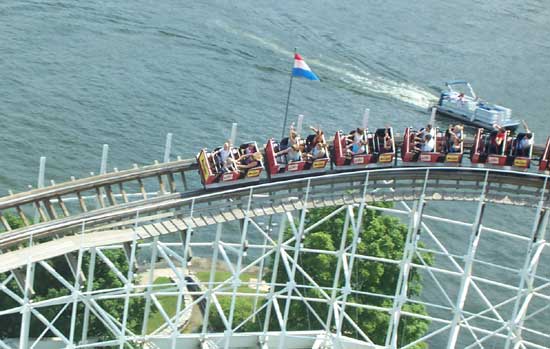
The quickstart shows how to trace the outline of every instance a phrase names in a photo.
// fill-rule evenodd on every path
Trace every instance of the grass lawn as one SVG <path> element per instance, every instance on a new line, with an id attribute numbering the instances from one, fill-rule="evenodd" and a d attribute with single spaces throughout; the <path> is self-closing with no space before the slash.
<path id="1" fill-rule="evenodd" d="M 245 319 L 253 313 L 254 301 L 255 297 L 242 297 L 237 297 L 234 317 L 233 322 L 234 326 L 241 323 Z M 212 306 L 210 309 L 209 324 L 214 330 L 221 331 L 225 329 L 216 307 Z M 237 288 L 237 292 L 244 293 L 254 293 L 256 292 L 255 288 L 248 287 L 248 283 L 251 278 L 257 278 L 258 274 L 241 274 L 240 280 L 244 284 Z M 232 297 L 230 296 L 218 296 L 218 299 L 225 315 L 228 316 Z M 215 273 L 214 281 L 218 283 L 222 282 L 228 279 L 232 276 L 231 272 L 219 271 Z M 261 320 L 251 324 L 250 321 L 239 331 L 256 331 L 260 329 Z M 204 272 L 197 272 L 196 275 L 202 282 L 209 282 L 210 273 L 206 271 Z M 226 291 L 232 290 L 232 285 L 230 281 L 222 288 Z M 263 303 L 263 298 L 258 300 L 257 306 L 260 307 Z M 214 287 L 218 285 L 215 283 Z"/>
<path id="2" fill-rule="evenodd" d="M 165 322 L 160 312 L 152 302 L 151 308 L 151 312 L 149 318 L 147 329 L 147 333 L 151 333 Z M 177 305 L 177 296 L 159 296 L 158 300 L 169 317 L 175 316 Z M 154 285 L 160 285 L 173 282 L 170 278 L 166 277 L 159 277 L 154 281 Z M 159 286 L 154 288 L 158 290 L 164 288 L 161 286 Z M 181 306 L 184 306 L 183 301 Z"/>
<path id="3" fill-rule="evenodd" d="M 245 284 L 238 287 L 238 292 L 249 293 L 254 293 L 256 289 L 249 288 L 248 283 L 251 278 L 257 278 L 257 274 L 241 274 L 241 282 Z M 228 279 L 232 276 L 232 273 L 227 271 L 217 271 L 215 274 L 214 282 L 219 283 L 224 281 Z M 201 272 L 197 272 L 196 275 L 198 279 L 204 283 L 208 283 L 210 275 L 210 272 L 206 271 Z M 230 282 L 224 286 L 225 290 L 228 287 L 232 287 L 232 283 Z M 214 287 L 218 285 L 216 283 Z M 206 287 L 208 285 L 203 285 Z"/>
<path id="4" fill-rule="evenodd" d="M 147 333 L 151 333 L 165 322 L 160 312 L 152 303 L 147 329 Z M 177 301 L 177 296 L 159 296 L 158 299 L 164 310 L 170 318 L 176 314 Z M 244 284 L 238 288 L 238 292 L 247 293 L 254 293 L 256 289 L 249 288 L 248 283 L 251 278 L 256 278 L 257 274 L 241 274 L 241 280 Z M 226 271 L 217 271 L 215 275 L 215 282 L 220 283 L 230 278 L 232 274 Z M 205 284 L 209 281 L 210 272 L 206 271 L 196 273 L 197 278 Z M 167 277 L 159 277 L 154 281 L 154 285 L 160 285 L 170 283 L 173 281 Z M 253 298 L 245 298 L 241 299 L 246 303 L 250 303 L 250 308 L 253 302 Z M 222 302 L 226 301 L 227 296 L 223 297 L 219 297 Z M 164 286 L 156 286 L 155 289 L 162 290 Z M 194 313 L 198 311 L 198 307 L 194 307 L 193 310 Z M 223 288 L 231 287 L 231 283 L 229 283 Z M 193 327 L 196 327 L 196 323 Z"/>

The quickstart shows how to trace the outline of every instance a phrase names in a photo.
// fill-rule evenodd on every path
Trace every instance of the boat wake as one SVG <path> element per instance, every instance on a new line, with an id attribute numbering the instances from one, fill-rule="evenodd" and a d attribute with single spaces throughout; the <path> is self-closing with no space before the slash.
<path id="1" fill-rule="evenodd" d="M 419 108 L 426 109 L 437 102 L 438 97 L 428 90 L 422 88 L 411 83 L 402 81 L 396 81 L 384 76 L 376 76 L 363 68 L 352 63 L 337 61 L 333 59 L 323 57 L 322 60 L 305 56 L 313 70 L 317 72 L 321 80 L 325 80 L 340 81 L 348 85 L 353 91 L 370 95 L 389 98 L 409 104 Z M 263 47 L 283 56 L 292 57 L 293 53 L 274 42 L 255 34 L 230 27 L 224 23 L 218 23 L 223 29 L 234 34 L 255 42 Z"/>
<path id="2" fill-rule="evenodd" d="M 421 108 L 426 109 L 437 102 L 438 97 L 429 91 L 410 83 L 397 81 L 381 76 L 376 76 L 356 65 L 340 63 L 336 64 L 328 64 L 315 60 L 310 60 L 312 65 L 319 66 L 338 75 L 342 81 L 351 85 L 357 90 L 368 94 L 388 97 Z"/>

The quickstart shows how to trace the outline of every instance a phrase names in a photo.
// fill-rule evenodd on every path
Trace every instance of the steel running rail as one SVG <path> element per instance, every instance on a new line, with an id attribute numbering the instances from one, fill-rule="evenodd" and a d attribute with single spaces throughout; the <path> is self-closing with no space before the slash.
<path id="1" fill-rule="evenodd" d="M 333 174 L 263 184 L 213 192 L 202 190 L 168 194 L 149 199 L 120 204 L 32 225 L 5 233 L 0 236 L 0 251 L 16 248 L 26 243 L 31 236 L 35 244 L 44 239 L 59 238 L 79 231 L 84 223 L 87 230 L 100 229 L 119 229 L 133 224 L 135 215 L 139 212 L 140 223 L 162 219 L 170 217 L 182 220 L 193 205 L 196 214 L 206 218 L 185 223 L 192 227 L 213 224 L 221 219 L 226 221 L 242 218 L 242 205 L 248 198 L 249 190 L 253 189 L 257 202 L 263 205 L 264 209 L 276 210 L 280 207 L 285 211 L 297 209 L 292 203 L 292 191 L 300 192 L 309 180 L 313 189 L 311 196 L 319 200 L 314 206 L 332 206 L 338 201 L 343 203 L 361 199 L 359 189 L 366 173 L 370 173 L 369 187 L 373 190 L 367 194 L 372 201 L 396 201 L 417 199 L 424 185 L 426 171 L 430 171 L 426 200 L 460 200 L 469 201 L 476 200 L 486 175 L 488 175 L 487 192 L 487 202 L 533 207 L 538 204 L 537 198 L 547 175 L 531 173 L 488 169 L 456 167 L 425 167 L 417 168 L 405 167 L 367 170 Z M 234 210 L 240 211 L 240 214 L 228 214 Z M 544 201 L 544 207 L 550 206 L 548 201 Z M 270 212 L 257 213 L 265 216 Z"/>

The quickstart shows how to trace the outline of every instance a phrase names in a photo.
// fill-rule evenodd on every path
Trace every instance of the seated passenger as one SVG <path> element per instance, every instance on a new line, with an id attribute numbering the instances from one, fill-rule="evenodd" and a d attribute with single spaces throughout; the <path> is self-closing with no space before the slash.
<path id="1" fill-rule="evenodd" d="M 256 153 L 248 154 L 244 154 L 242 155 L 237 159 L 230 158 L 234 165 L 236 169 L 242 172 L 246 172 L 246 170 L 257 167 L 261 166 L 261 162 L 263 158 L 262 154 L 259 152 L 254 152 Z"/>
<path id="2" fill-rule="evenodd" d="M 224 173 L 229 171 L 228 166 L 232 165 L 231 164 L 228 160 L 230 158 L 231 154 L 231 149 L 230 142 L 225 142 L 222 148 L 212 153 L 216 166 L 216 168 L 218 168 L 220 172 Z"/>
<path id="3" fill-rule="evenodd" d="M 245 154 L 252 154 L 256 152 L 257 152 L 256 148 L 254 143 L 249 143 L 245 150 L 244 151 Z"/>
<path id="4" fill-rule="evenodd" d="M 455 125 L 452 131 L 454 132 L 454 136 L 462 140 L 463 138 L 463 134 L 464 126 L 460 124 L 456 124 L 458 125 Z"/>
<path id="5" fill-rule="evenodd" d="M 462 148 L 461 145 L 463 141 L 461 140 L 463 139 L 455 138 L 453 144 L 450 146 L 449 151 L 449 152 L 453 153 L 457 153 L 461 152 Z"/>
<path id="6" fill-rule="evenodd" d="M 529 156 L 530 150 L 533 144 L 533 140 L 532 135 L 531 133 L 526 133 L 518 143 L 517 148 L 517 155 L 520 156 Z"/>
<path id="7" fill-rule="evenodd" d="M 454 128 L 453 124 L 450 124 L 448 128 L 445 132 L 445 149 L 450 152 L 453 144 L 454 142 L 454 138 L 456 138 L 454 132 Z"/>
<path id="8" fill-rule="evenodd" d="M 292 146 L 276 153 L 275 156 L 286 155 L 287 164 L 288 163 L 295 161 L 302 161 L 300 150 L 298 145 L 297 144 L 293 144 Z"/>
<path id="9" fill-rule="evenodd" d="M 347 144 L 346 148 L 351 155 L 355 155 L 357 154 L 364 153 L 366 150 L 365 146 L 367 143 L 365 142 L 364 131 L 361 127 L 351 131 L 346 140 Z"/>
<path id="10" fill-rule="evenodd" d="M 291 146 L 295 144 L 299 145 L 300 141 L 300 138 L 297 132 L 292 129 L 289 134 L 288 143 L 289 146 Z"/>
<path id="11" fill-rule="evenodd" d="M 416 149 L 422 152 L 433 152 L 435 148 L 435 140 L 432 136 L 431 134 L 426 134 L 423 141 Z"/>
<path id="12" fill-rule="evenodd" d="M 432 127 L 432 125 L 431 124 L 427 124 L 425 128 L 420 129 L 416 134 L 416 136 L 419 140 L 423 140 L 425 137 L 427 134 L 431 135 L 433 139 L 434 138 L 436 137 L 436 129 Z"/>
<path id="13" fill-rule="evenodd" d="M 392 139 L 389 132 L 389 128 L 386 128 L 382 144 L 383 145 L 381 151 L 379 152 L 383 153 L 392 152 L 393 144 Z"/>
<path id="14" fill-rule="evenodd" d="M 359 128 L 358 128 L 349 132 L 349 133 L 346 138 L 346 141 L 348 144 L 353 143 L 358 143 L 362 141 L 364 137 L 364 133 L 363 129 Z"/>
<path id="15" fill-rule="evenodd" d="M 309 160 L 313 161 L 317 159 L 325 158 L 326 156 L 326 151 L 325 144 L 319 141 L 310 153 L 306 154 L 307 160 Z"/>
<path id="16" fill-rule="evenodd" d="M 365 142 L 361 141 L 362 142 L 349 144 L 346 148 L 347 148 L 347 155 L 350 156 L 351 156 L 364 153 L 365 151 Z"/>
<path id="17" fill-rule="evenodd" d="M 505 148 L 505 144 L 508 132 L 505 128 L 502 127 L 497 124 L 495 124 L 492 126 L 498 129 L 498 130 L 497 134 L 493 136 L 493 134 L 490 139 L 489 150 L 488 149 L 489 154 L 499 154 L 503 153 Z"/>
<path id="18" fill-rule="evenodd" d="M 319 142 L 323 142 L 324 138 L 324 132 L 319 128 L 315 128 L 312 126 L 308 127 L 314 132 L 314 134 L 310 135 L 306 138 L 305 149 L 306 153 L 312 151 Z"/>

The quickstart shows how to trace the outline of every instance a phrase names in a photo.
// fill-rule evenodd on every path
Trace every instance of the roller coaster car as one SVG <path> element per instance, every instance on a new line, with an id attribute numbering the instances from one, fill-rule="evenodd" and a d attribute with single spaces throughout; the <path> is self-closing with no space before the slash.
<path id="1" fill-rule="evenodd" d="M 444 163 L 448 165 L 458 165 L 462 162 L 463 152 L 463 144 L 460 145 L 460 151 L 456 152 L 450 152 L 450 139 L 436 129 L 436 138 L 433 151 L 429 152 L 424 151 L 420 151 L 415 148 L 415 144 L 417 141 L 417 133 L 410 128 L 406 128 L 404 134 L 404 138 L 401 150 L 401 155 L 404 165 L 411 165 L 411 163 Z"/>
<path id="2" fill-rule="evenodd" d="M 216 148 L 213 152 L 209 152 L 205 149 L 201 150 L 197 156 L 197 161 L 199 165 L 199 172 L 202 183 L 205 189 L 215 188 L 238 185 L 242 183 L 259 182 L 261 173 L 263 169 L 263 162 L 260 158 L 258 162 L 259 166 L 238 169 L 237 166 L 246 166 L 245 162 L 250 162 L 249 158 L 253 154 L 259 151 L 256 142 L 251 142 L 241 145 L 239 148 L 231 147 L 229 156 L 230 160 L 223 164 L 218 154 L 220 148 Z"/>
<path id="3" fill-rule="evenodd" d="M 511 155 L 509 161 L 513 167 L 523 169 L 529 168 L 532 156 L 534 137 L 533 133 L 518 133 L 516 137 L 512 140 L 512 144 Z M 523 141 L 527 141 L 527 143 L 522 143 Z"/>
<path id="4" fill-rule="evenodd" d="M 545 148 L 539 162 L 539 170 L 542 171 L 546 171 L 550 170 L 550 137 L 547 138 L 547 139 Z"/>
<path id="5" fill-rule="evenodd" d="M 370 133 L 365 130 L 362 136 L 364 144 L 363 147 L 363 152 L 353 154 L 348 148 L 348 140 L 349 135 L 345 135 L 340 131 L 336 132 L 333 143 L 333 162 L 336 169 L 364 168 L 385 167 L 392 166 L 395 158 L 395 146 L 393 128 L 379 128 L 374 134 Z"/>
<path id="6" fill-rule="evenodd" d="M 471 163 L 475 166 L 504 167 L 504 166 L 522 169 L 526 169 L 530 167 L 533 146 L 529 146 L 525 149 L 521 149 L 522 140 L 527 138 L 532 139 L 533 134 L 529 133 L 520 133 L 515 137 L 506 136 L 506 140 L 499 146 L 496 145 L 496 139 L 498 131 L 485 132 L 481 127 L 476 133 L 471 151 Z"/>
<path id="7" fill-rule="evenodd" d="M 270 178 L 271 179 L 288 177 L 299 176 L 305 173 L 321 173 L 326 172 L 329 159 L 327 150 L 325 156 L 317 159 L 306 160 L 307 155 L 303 155 L 300 150 L 300 155 L 301 161 L 287 161 L 287 156 L 284 154 L 277 156 L 277 152 L 281 150 L 277 144 L 271 139 L 269 139 L 265 147 L 265 151 L 267 168 L 267 172 Z"/>

